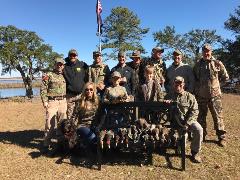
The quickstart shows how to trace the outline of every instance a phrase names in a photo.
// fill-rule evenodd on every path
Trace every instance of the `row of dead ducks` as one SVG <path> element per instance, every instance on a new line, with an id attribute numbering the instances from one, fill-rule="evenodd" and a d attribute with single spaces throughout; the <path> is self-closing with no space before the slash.
<path id="1" fill-rule="evenodd" d="M 141 118 L 137 120 L 136 119 L 135 124 L 129 126 L 129 127 L 125 128 L 109 129 L 111 130 L 102 129 L 100 132 L 100 145 L 102 149 L 106 148 L 110 149 L 113 145 L 114 148 L 125 146 L 124 147 L 128 148 L 131 143 L 135 144 L 139 144 L 143 147 L 147 147 L 151 146 L 155 148 L 159 147 L 176 146 L 179 141 L 179 135 L 177 131 L 161 125 L 152 124 L 148 124 L 146 120 L 143 118 Z"/>

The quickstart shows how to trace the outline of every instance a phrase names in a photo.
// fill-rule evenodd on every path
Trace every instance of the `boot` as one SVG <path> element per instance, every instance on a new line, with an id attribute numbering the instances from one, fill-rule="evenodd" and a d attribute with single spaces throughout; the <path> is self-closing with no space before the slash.
<path id="1" fill-rule="evenodd" d="M 226 147 L 226 140 L 224 139 L 219 139 L 218 143 L 220 147 Z"/>
<path id="2" fill-rule="evenodd" d="M 191 155 L 190 160 L 194 163 L 201 163 L 202 161 L 200 156 L 199 153 L 197 153 L 193 151 L 191 151 Z"/>

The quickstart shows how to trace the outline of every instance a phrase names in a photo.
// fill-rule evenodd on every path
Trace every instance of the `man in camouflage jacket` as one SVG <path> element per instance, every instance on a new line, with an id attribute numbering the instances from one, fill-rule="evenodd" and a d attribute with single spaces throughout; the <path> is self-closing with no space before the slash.
<path id="1" fill-rule="evenodd" d="M 196 81 L 195 82 L 195 93 L 199 106 L 199 114 L 198 121 L 202 126 L 204 130 L 204 140 L 207 133 L 206 127 L 207 128 L 206 118 L 209 107 L 214 123 L 214 128 L 218 137 L 220 147 L 226 145 L 225 137 L 225 133 L 226 133 L 223 121 L 223 113 L 222 109 L 223 109 L 221 100 L 222 98 L 220 87 L 220 80 L 226 81 L 229 77 L 228 74 L 224 66 L 221 61 L 215 59 L 212 55 L 212 48 L 209 44 L 205 44 L 202 49 L 203 58 L 198 61 L 195 65 L 193 69 Z"/>
<path id="2" fill-rule="evenodd" d="M 66 118 L 67 105 L 66 100 L 66 84 L 65 80 L 63 76 L 64 60 L 61 58 L 56 58 L 54 68 L 52 72 L 49 72 L 44 75 L 43 74 L 42 82 L 40 90 L 41 99 L 43 103 L 43 105 L 46 110 L 46 118 L 45 129 L 44 144 L 44 148 L 48 149 L 49 145 L 50 145 L 51 139 L 53 136 L 55 125 L 56 122 L 60 122 L 62 119 Z"/>
<path id="3" fill-rule="evenodd" d="M 143 61 L 144 67 L 148 66 L 146 65 L 150 65 L 154 66 L 155 78 L 155 80 L 157 80 L 161 86 L 162 88 L 163 86 L 165 81 L 166 71 L 166 65 L 165 63 L 162 59 L 162 54 L 164 51 L 165 50 L 160 47 L 154 47 L 152 50 L 152 54 L 151 58 L 147 59 Z M 140 75 L 141 77 L 143 76 L 141 75 Z"/>
<path id="4" fill-rule="evenodd" d="M 97 89 L 97 93 L 102 97 L 105 89 L 105 87 L 109 85 L 110 70 L 108 66 L 109 65 L 103 64 L 102 60 L 102 56 L 101 52 L 95 51 L 93 53 L 93 57 L 94 61 L 92 65 L 89 66 L 88 71 L 88 81 L 91 82 L 95 83 Z"/>
<path id="5" fill-rule="evenodd" d="M 174 91 L 170 93 L 165 97 L 166 101 L 164 102 L 169 103 L 172 101 L 177 102 L 177 110 L 174 114 L 175 118 L 175 120 L 179 120 L 182 124 L 188 131 L 192 133 L 191 146 L 190 145 L 191 151 L 191 158 L 192 162 L 197 163 L 201 163 L 201 159 L 199 155 L 199 153 L 201 149 L 201 145 L 203 137 L 203 129 L 199 123 L 197 121 L 199 111 L 198 110 L 198 105 L 194 95 L 184 90 L 184 78 L 180 76 L 176 76 L 174 80 L 173 85 L 172 83 Z"/>

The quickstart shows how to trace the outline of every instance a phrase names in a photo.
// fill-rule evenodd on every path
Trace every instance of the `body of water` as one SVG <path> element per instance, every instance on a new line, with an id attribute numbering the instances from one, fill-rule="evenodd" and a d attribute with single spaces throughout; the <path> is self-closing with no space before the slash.
<path id="1" fill-rule="evenodd" d="M 0 98 L 3 98 L 17 96 L 25 96 L 26 91 L 25 88 L 9 88 L 5 89 L 0 89 Z M 35 95 L 39 95 L 40 91 L 40 88 L 33 88 L 33 93 L 34 97 Z"/>
<path id="2" fill-rule="evenodd" d="M 23 81 L 19 79 L 20 80 L 5 80 L 1 79 L 0 82 L 0 84 L 4 84 L 17 83 L 23 83 Z"/>

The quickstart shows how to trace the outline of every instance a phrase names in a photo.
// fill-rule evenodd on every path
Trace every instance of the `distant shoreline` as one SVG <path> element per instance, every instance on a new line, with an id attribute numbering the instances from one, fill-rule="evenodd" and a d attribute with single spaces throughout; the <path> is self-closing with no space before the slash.
<path id="1" fill-rule="evenodd" d="M 0 89 L 17 88 L 25 88 L 24 83 L 0 83 Z M 40 87 L 41 86 L 41 82 L 39 81 L 35 81 L 34 83 L 33 81 L 32 87 Z"/>
<path id="2" fill-rule="evenodd" d="M 22 80 L 22 77 L 0 77 L 0 81 L 3 80 L 3 81 L 6 80 Z M 34 79 L 38 80 L 41 80 L 41 77 L 37 77 Z"/>

